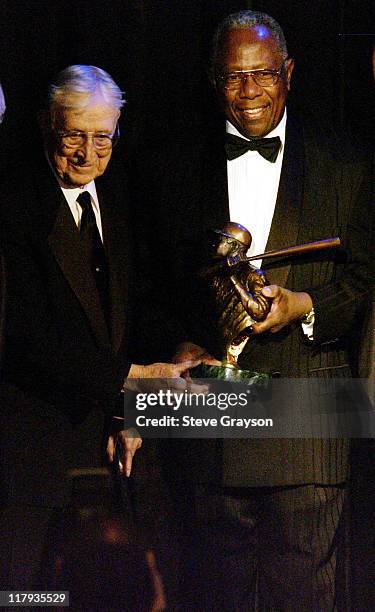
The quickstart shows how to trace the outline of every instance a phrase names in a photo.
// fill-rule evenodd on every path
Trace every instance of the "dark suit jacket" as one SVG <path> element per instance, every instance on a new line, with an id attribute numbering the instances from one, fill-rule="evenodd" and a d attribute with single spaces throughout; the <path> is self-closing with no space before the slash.
<path id="1" fill-rule="evenodd" d="M 310 128 L 288 118 L 284 156 L 277 202 L 266 250 L 339 235 L 346 245 L 344 250 L 264 263 L 264 269 L 271 282 L 295 291 L 307 291 L 311 295 L 315 310 L 314 341 L 310 346 L 303 337 L 299 324 L 291 325 L 276 334 L 269 333 L 251 338 L 240 362 L 243 366 L 260 371 L 279 372 L 283 377 L 350 376 L 353 372 L 353 362 L 350 350 L 352 338 L 360 326 L 363 315 L 363 306 L 369 287 L 370 242 L 368 228 L 370 180 L 364 165 L 340 148 L 330 136 L 318 135 Z M 205 300 L 198 288 L 195 272 L 202 260 L 202 249 L 208 228 L 220 228 L 229 218 L 226 164 L 223 142 L 224 134 L 219 130 L 206 141 L 172 143 L 164 155 L 155 156 L 156 178 L 146 181 L 149 193 L 154 195 L 147 212 L 149 218 L 154 212 L 153 233 L 158 239 L 156 252 L 163 253 L 161 269 L 170 271 L 166 285 L 180 303 L 181 320 L 187 328 L 186 337 L 206 347 L 215 354 L 216 347 Z M 197 480 L 217 482 L 229 486 L 257 486 L 295 484 L 314 482 L 330 483 L 344 481 L 347 477 L 348 442 L 337 440 L 226 440 L 222 443 L 209 441 L 189 443 L 191 453 L 188 471 Z"/>
<path id="2" fill-rule="evenodd" d="M 81 250 L 78 231 L 66 201 L 43 155 L 16 166 L 1 187 L 1 246 L 3 254 L 2 286 L 1 385 L 2 457 L 3 492 L 10 502 L 19 500 L 42 505 L 59 505 L 68 499 L 63 475 L 68 467 L 93 466 L 93 458 L 100 446 L 104 415 L 112 413 L 115 400 L 129 369 L 130 359 L 127 351 L 130 339 L 131 309 L 129 293 L 131 262 L 130 238 L 125 187 L 117 171 L 109 168 L 106 175 L 96 181 L 102 220 L 104 244 L 108 261 L 110 278 L 110 330 L 106 326 L 93 278 Z"/>

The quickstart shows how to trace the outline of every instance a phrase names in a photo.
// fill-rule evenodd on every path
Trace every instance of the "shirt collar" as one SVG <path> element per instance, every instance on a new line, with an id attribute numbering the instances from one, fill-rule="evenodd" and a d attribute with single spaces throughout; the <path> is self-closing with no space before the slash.
<path id="1" fill-rule="evenodd" d="M 48 163 L 68 203 L 71 208 L 75 204 L 77 199 L 80 193 L 87 191 L 90 193 L 93 204 L 94 209 L 99 210 L 98 199 L 94 179 L 86 185 L 82 187 L 65 187 L 59 176 L 58 176 L 53 167 L 47 151 L 45 148 L 45 155 Z"/>
<path id="2" fill-rule="evenodd" d="M 82 187 L 68 188 L 64 187 L 60 184 L 61 189 L 69 205 L 72 206 L 76 201 L 79 195 L 85 191 L 87 191 L 90 193 L 91 197 L 94 207 L 98 207 L 98 200 L 96 191 L 95 182 L 91 181 L 86 185 Z"/>
<path id="3" fill-rule="evenodd" d="M 278 125 L 269 133 L 264 137 L 268 138 L 272 137 L 279 136 L 281 141 L 281 149 L 283 148 L 285 141 L 286 122 L 287 116 L 287 112 L 285 107 L 283 116 Z M 247 140 L 251 139 L 246 138 L 238 131 L 236 127 L 227 120 L 226 123 L 226 129 L 227 133 L 229 133 Z"/>

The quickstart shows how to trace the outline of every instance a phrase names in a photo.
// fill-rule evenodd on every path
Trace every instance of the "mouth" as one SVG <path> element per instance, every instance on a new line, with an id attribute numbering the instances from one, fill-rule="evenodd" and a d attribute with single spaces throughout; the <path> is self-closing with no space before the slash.
<path id="1" fill-rule="evenodd" d="M 268 107 L 268 105 L 264 106 L 260 106 L 253 108 L 244 108 L 246 109 L 239 108 L 238 110 L 241 114 L 243 117 L 251 119 L 256 119 L 262 116 L 267 111 Z"/>
<path id="2" fill-rule="evenodd" d="M 75 170 L 82 170 L 84 171 L 92 168 L 94 166 L 90 163 L 80 164 L 81 163 L 76 163 L 73 161 L 71 161 L 70 164 Z"/>

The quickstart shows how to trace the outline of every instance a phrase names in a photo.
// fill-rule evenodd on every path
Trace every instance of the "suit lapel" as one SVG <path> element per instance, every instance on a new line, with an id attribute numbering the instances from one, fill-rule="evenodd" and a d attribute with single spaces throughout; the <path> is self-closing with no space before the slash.
<path id="1" fill-rule="evenodd" d="M 91 326 L 100 344 L 108 344 L 109 340 L 107 329 L 94 279 L 85 258 L 79 238 L 77 228 L 66 200 L 61 194 L 55 222 L 48 237 L 48 243 L 63 274 L 80 303 L 88 318 Z"/>
<path id="2" fill-rule="evenodd" d="M 113 176 L 106 188 L 104 179 L 96 181 L 97 192 L 100 204 L 103 232 L 103 240 L 109 267 L 110 317 L 110 332 L 112 348 L 117 353 L 123 340 L 126 327 L 126 314 L 129 310 L 128 286 L 130 262 L 129 231 L 129 225 L 126 215 L 126 204 L 124 191 L 120 189 L 114 189 L 113 184 L 115 177 Z"/>
<path id="3" fill-rule="evenodd" d="M 34 219 L 34 224 L 40 235 L 45 237 L 57 263 L 60 269 L 86 314 L 93 332 L 99 344 L 108 345 L 109 341 L 108 331 L 102 311 L 95 283 L 82 249 L 77 228 L 69 207 L 53 174 L 47 163 L 44 155 L 35 160 L 34 176 L 38 179 L 34 182 L 38 195 L 35 201 L 35 205 L 29 200 L 31 213 Z"/>
<path id="4" fill-rule="evenodd" d="M 288 117 L 283 162 L 277 199 L 266 250 L 270 250 L 295 245 L 297 241 L 299 232 L 303 192 L 304 162 L 304 152 L 302 134 L 299 124 Z M 212 139 L 204 166 L 205 182 L 209 191 L 204 198 L 208 208 L 206 214 L 208 220 L 207 227 L 219 227 L 229 219 L 228 183 L 227 176 L 227 164 L 224 146 L 224 133 L 220 133 L 217 137 Z M 271 283 L 286 286 L 292 262 L 279 259 L 277 260 L 265 260 L 262 265 Z"/>
<path id="5" fill-rule="evenodd" d="M 269 236 L 265 251 L 295 245 L 297 242 L 301 215 L 303 192 L 304 160 L 304 153 L 301 132 L 297 124 L 288 118 L 285 143 L 285 147 L 277 199 Z M 276 260 L 265 260 L 262 265 L 271 283 L 286 287 L 292 261 L 280 259 Z"/>

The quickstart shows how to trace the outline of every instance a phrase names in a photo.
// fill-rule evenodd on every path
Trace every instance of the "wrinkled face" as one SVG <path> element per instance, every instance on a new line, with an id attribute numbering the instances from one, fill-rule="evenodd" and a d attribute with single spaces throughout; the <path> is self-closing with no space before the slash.
<path id="1" fill-rule="evenodd" d="M 104 173 L 111 157 L 112 147 L 101 149 L 96 148 L 91 136 L 101 134 L 113 135 L 120 112 L 98 96 L 90 99 L 89 103 L 84 108 L 76 109 L 62 109 L 56 112 L 52 133 L 48 148 L 49 158 L 54 169 L 65 185 L 73 187 L 83 186 L 100 176 Z M 85 134 L 84 142 L 79 145 L 67 146 L 63 141 L 62 134 L 77 132 Z"/>
<path id="2" fill-rule="evenodd" d="M 228 90 L 223 88 L 218 79 L 217 90 L 226 118 L 237 128 L 242 135 L 248 138 L 259 138 L 265 136 L 277 126 L 283 116 L 293 68 L 293 59 L 288 59 L 279 80 L 275 85 L 266 87 L 257 85 L 251 75 L 236 88 Z M 222 52 L 219 56 L 216 70 L 217 74 L 226 74 L 236 71 L 243 71 L 265 69 L 280 69 L 283 63 L 282 56 L 270 31 L 264 26 L 257 26 L 250 29 L 237 29 L 229 31 L 223 40 Z"/>

